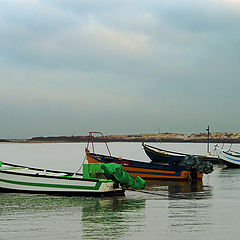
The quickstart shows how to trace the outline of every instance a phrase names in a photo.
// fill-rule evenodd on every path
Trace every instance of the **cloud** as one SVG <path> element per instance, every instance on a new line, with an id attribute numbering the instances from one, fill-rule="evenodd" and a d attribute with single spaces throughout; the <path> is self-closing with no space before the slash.
<path id="1" fill-rule="evenodd" d="M 220 122 L 226 129 L 228 118 L 221 119 L 223 110 L 226 116 L 230 114 L 235 120 L 240 117 L 232 109 L 237 108 L 239 83 L 239 25 L 239 1 L 230 1 L 202 0 L 198 1 L 188 0 L 181 1 L 169 0 L 160 1 L 153 0 L 140 2 L 135 0 L 114 2 L 109 0 L 97 1 L 15 1 L 1 1 L 0 18 L 0 72 L 1 76 L 0 83 L 2 122 L 8 123 L 11 118 L 9 130 L 4 130 L 6 135 L 13 136 L 18 130 L 18 122 L 21 122 L 22 131 L 18 136 L 37 134 L 60 133 L 64 130 L 75 133 L 80 121 L 83 128 L 100 128 L 111 131 L 151 131 L 147 129 L 158 129 L 160 124 L 162 129 L 181 129 L 190 130 L 205 124 L 209 118 L 212 122 Z M 229 123 L 229 127 L 237 129 L 238 121 Z M 56 129 L 51 132 L 56 122 Z M 34 123 L 38 122 L 38 130 Z M 68 122 L 72 122 L 70 128 Z"/>
<path id="2" fill-rule="evenodd" d="M 123 32 L 108 28 L 96 21 L 91 21 L 83 25 L 79 25 L 75 27 L 53 35 L 40 38 L 33 41 L 27 46 L 29 51 L 33 52 L 40 56 L 42 55 L 46 55 L 50 58 L 54 58 L 58 57 L 64 59 L 78 58 L 81 59 L 87 55 L 91 56 L 93 55 L 112 56 L 116 56 L 116 55 L 120 57 L 124 56 L 128 58 L 136 58 L 143 57 L 147 54 L 149 54 L 150 49 L 148 37 L 141 34 L 136 34 L 129 32 Z"/>

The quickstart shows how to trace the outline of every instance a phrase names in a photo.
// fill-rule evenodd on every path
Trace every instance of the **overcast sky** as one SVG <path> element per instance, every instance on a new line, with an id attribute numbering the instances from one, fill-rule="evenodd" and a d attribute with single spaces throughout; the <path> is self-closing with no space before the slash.
<path id="1" fill-rule="evenodd" d="M 0 138 L 28 138 L 36 136 L 85 135 L 92 130 L 103 131 L 106 135 L 113 134 L 147 133 L 162 132 L 204 132 L 209 124 L 212 131 L 240 131 L 240 125 L 240 10 L 240 0 L 234 0 L 121 0 L 117 1 L 107 0 L 0 0 Z"/>

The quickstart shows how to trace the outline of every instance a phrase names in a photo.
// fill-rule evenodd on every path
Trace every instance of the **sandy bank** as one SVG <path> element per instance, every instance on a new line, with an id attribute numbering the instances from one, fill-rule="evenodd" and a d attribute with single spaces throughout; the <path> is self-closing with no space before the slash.
<path id="1" fill-rule="evenodd" d="M 107 142 L 186 142 L 207 143 L 208 139 L 207 133 L 195 133 L 191 134 L 177 133 L 159 133 L 157 134 L 141 134 L 119 135 L 110 135 L 106 136 Z M 26 143 L 41 142 L 88 142 L 88 136 L 50 136 L 48 137 L 34 137 L 30 139 L 20 140 L 22 139 L 16 140 L 8 140 L 2 139 L 2 142 L 22 142 Z M 215 143 L 220 143 L 224 142 L 233 143 L 240 143 L 240 133 L 231 133 L 227 132 L 223 133 L 217 132 L 210 134 L 210 142 Z M 95 139 L 96 142 L 101 142 L 104 140 L 100 137 L 96 136 Z"/>

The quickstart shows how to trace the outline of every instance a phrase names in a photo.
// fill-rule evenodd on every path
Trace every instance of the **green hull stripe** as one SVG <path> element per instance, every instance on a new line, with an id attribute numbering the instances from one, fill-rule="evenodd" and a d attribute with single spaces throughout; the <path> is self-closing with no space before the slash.
<path id="1" fill-rule="evenodd" d="M 57 188 L 74 189 L 78 189 L 95 190 L 99 190 L 100 187 L 102 183 L 101 182 L 97 182 L 94 187 L 86 186 L 67 185 L 52 184 L 38 183 L 34 183 L 24 182 L 14 181 L 10 180 L 0 179 L 0 182 L 4 182 L 6 183 L 18 185 L 29 186 L 49 188 Z"/>

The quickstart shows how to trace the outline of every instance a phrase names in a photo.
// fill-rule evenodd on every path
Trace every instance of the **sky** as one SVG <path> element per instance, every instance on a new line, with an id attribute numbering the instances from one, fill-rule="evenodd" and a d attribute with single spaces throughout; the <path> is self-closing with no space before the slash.
<path id="1" fill-rule="evenodd" d="M 37 136 L 87 135 L 89 131 L 102 131 L 105 135 L 118 134 L 173 132 L 190 133 L 205 132 L 209 124 L 212 132 L 238 132 L 240 119 L 239 103 L 240 95 L 240 0 L 130 0 L 50 0 L 0 0 L 0 138 L 29 138 Z"/>

